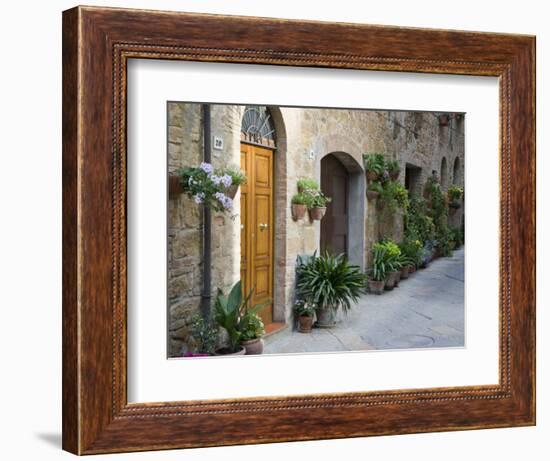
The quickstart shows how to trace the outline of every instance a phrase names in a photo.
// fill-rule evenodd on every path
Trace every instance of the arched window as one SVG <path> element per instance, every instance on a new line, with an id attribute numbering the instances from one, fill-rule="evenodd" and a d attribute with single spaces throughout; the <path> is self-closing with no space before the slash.
<path id="1" fill-rule="evenodd" d="M 242 120 L 241 129 L 241 141 L 264 145 L 270 147 L 275 147 L 275 129 L 271 115 L 267 107 L 263 106 L 246 106 L 245 109 Z"/>
<path id="2" fill-rule="evenodd" d="M 460 182 L 460 159 L 457 157 L 454 162 L 453 169 L 453 184 L 459 184 Z"/>
<path id="3" fill-rule="evenodd" d="M 443 189 L 447 189 L 447 162 L 445 157 L 443 157 L 441 162 L 440 179 L 441 185 Z"/>

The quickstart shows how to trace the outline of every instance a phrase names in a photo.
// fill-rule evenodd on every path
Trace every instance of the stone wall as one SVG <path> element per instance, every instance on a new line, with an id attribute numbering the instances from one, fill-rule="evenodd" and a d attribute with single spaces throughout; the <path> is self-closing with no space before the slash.
<path id="1" fill-rule="evenodd" d="M 274 317 L 274 321 L 291 322 L 294 295 L 296 256 L 318 251 L 320 236 L 320 223 L 307 220 L 293 221 L 290 212 L 292 194 L 296 193 L 296 182 L 303 177 L 311 177 L 320 182 L 321 158 L 333 153 L 350 173 L 350 195 L 354 219 L 350 224 L 355 247 L 349 252 L 355 263 L 366 269 L 370 262 L 372 244 L 383 236 L 400 240 L 404 232 L 401 213 L 388 213 L 378 207 L 375 201 L 367 201 L 365 195 L 365 178 L 362 158 L 365 153 L 379 152 L 399 162 L 402 170 L 399 180 L 404 184 L 406 165 L 418 168 L 415 186 L 418 193 L 434 170 L 440 175 L 442 159 L 446 159 L 444 178 L 447 187 L 454 182 L 464 185 L 464 124 L 462 119 L 451 119 L 449 126 L 440 126 L 437 116 L 433 113 L 272 107 L 270 111 L 275 123 L 276 134 L 275 169 Z M 170 356 L 178 355 L 185 349 L 188 336 L 188 323 L 192 313 L 199 310 L 202 281 L 202 219 L 200 207 L 184 196 L 169 202 L 168 286 L 170 317 Z M 182 166 L 197 165 L 202 161 L 202 110 L 199 104 L 170 103 L 168 108 L 169 120 L 168 134 L 169 170 L 173 171 Z M 235 199 L 234 215 L 214 213 L 213 217 L 212 288 L 228 288 L 239 278 L 240 240 L 239 193 Z M 223 150 L 212 150 L 213 166 L 240 165 L 240 128 L 244 106 L 212 105 L 212 136 L 223 139 Z M 453 225 L 459 225 L 463 214 L 461 210 L 452 217 Z M 456 177 L 453 173 L 457 157 L 459 161 Z"/>

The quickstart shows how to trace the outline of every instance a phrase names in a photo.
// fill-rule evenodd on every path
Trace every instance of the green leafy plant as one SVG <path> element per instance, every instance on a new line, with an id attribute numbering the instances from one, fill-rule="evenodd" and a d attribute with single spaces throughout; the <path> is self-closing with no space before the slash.
<path id="1" fill-rule="evenodd" d="M 365 276 L 358 266 L 350 265 L 345 255 L 341 254 L 336 256 L 326 253 L 319 256 L 315 254 L 306 260 L 299 258 L 297 272 L 297 294 L 302 299 L 307 299 L 316 304 L 318 309 L 336 309 L 340 308 L 345 312 L 349 311 L 352 302 L 357 302 L 360 294 L 365 286 Z"/>
<path id="2" fill-rule="evenodd" d="M 364 154 L 363 157 L 364 167 L 367 172 L 373 173 L 379 177 L 383 175 L 386 170 L 386 164 L 384 155 L 380 153 L 373 153 L 369 154 Z"/>
<path id="3" fill-rule="evenodd" d="M 395 178 L 397 178 L 399 174 L 401 169 L 400 168 L 399 162 L 396 160 L 391 160 L 386 163 L 386 168 L 390 175 L 394 177 Z"/>
<path id="4" fill-rule="evenodd" d="M 211 354 L 214 352 L 218 335 L 218 326 L 212 318 L 205 319 L 201 313 L 197 313 L 191 318 L 190 332 L 195 344 L 195 352 L 203 354 Z"/>
<path id="5" fill-rule="evenodd" d="M 383 245 L 375 244 L 373 247 L 373 259 L 372 266 L 369 272 L 370 279 L 375 281 L 382 282 L 386 279 L 389 269 L 386 263 L 386 249 Z"/>
<path id="6" fill-rule="evenodd" d="M 300 178 L 297 183 L 297 187 L 299 192 L 302 192 L 310 190 L 318 190 L 319 188 L 318 182 L 314 180 L 309 178 Z"/>
<path id="7" fill-rule="evenodd" d="M 447 192 L 447 194 L 449 201 L 453 202 L 454 201 L 459 201 L 462 197 L 464 192 L 463 188 L 460 187 L 456 185 L 451 185 L 453 186 L 450 186 Z"/>
<path id="8" fill-rule="evenodd" d="M 428 241 L 434 239 L 435 227 L 432 217 L 428 213 L 428 209 L 427 202 L 424 198 L 414 195 L 409 198 L 409 206 L 405 218 L 405 238 L 413 240 L 419 240 L 423 246 Z"/>
<path id="9" fill-rule="evenodd" d="M 291 202 L 292 204 L 301 205 L 307 205 L 308 203 L 308 196 L 304 193 L 297 193 L 292 197 Z"/>
<path id="10" fill-rule="evenodd" d="M 304 193 L 306 197 L 306 204 L 309 209 L 314 208 L 325 207 L 329 203 L 330 203 L 332 199 L 324 194 L 321 190 L 312 191 L 314 190 L 309 190 Z"/>
<path id="11" fill-rule="evenodd" d="M 459 246 L 464 243 L 464 235 L 463 230 L 459 227 L 451 227 L 450 230 L 451 240 L 457 245 L 455 246 Z"/>
<path id="12" fill-rule="evenodd" d="M 250 311 L 246 311 L 242 316 L 239 323 L 240 339 L 242 341 L 247 341 L 259 338 L 265 334 L 265 329 L 263 321 L 259 315 Z"/>
<path id="13" fill-rule="evenodd" d="M 294 307 L 294 311 L 297 316 L 309 317 L 313 317 L 317 308 L 317 306 L 314 302 L 303 299 L 298 299 L 295 303 Z"/>
<path id="14" fill-rule="evenodd" d="M 451 244 L 453 241 L 451 229 L 446 225 L 444 225 L 437 229 L 435 237 L 435 246 L 441 256 L 451 256 L 452 248 Z"/>
<path id="15" fill-rule="evenodd" d="M 380 193 L 380 200 L 389 210 L 393 212 L 397 210 L 397 208 L 402 208 L 405 212 L 409 205 L 409 195 L 407 189 L 402 184 L 397 181 L 387 180 L 382 184 L 373 182 L 371 184 L 371 190 L 374 190 Z M 372 188 L 373 184 L 375 188 Z"/>
<path id="16" fill-rule="evenodd" d="M 423 243 L 418 239 L 406 238 L 399 246 L 402 254 L 407 260 L 409 264 L 418 266 L 422 263 L 423 247 Z"/>
<path id="17" fill-rule="evenodd" d="M 253 291 L 251 290 L 243 299 L 241 281 L 238 281 L 231 289 L 228 295 L 225 295 L 222 290 L 218 288 L 214 306 L 214 319 L 219 325 L 226 330 L 229 340 L 229 352 L 235 352 L 239 350 L 239 344 L 242 339 L 244 329 L 246 325 L 242 322 L 244 318 L 246 322 L 257 322 L 250 317 L 256 314 L 265 304 L 250 306 L 250 301 Z"/>

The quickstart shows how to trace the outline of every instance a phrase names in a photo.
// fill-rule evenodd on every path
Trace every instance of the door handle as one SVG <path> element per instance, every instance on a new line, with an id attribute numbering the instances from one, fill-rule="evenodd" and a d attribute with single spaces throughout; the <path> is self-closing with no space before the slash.
<path id="1" fill-rule="evenodd" d="M 263 231 L 267 229 L 268 228 L 268 224 L 266 223 L 260 223 L 259 225 L 260 231 Z"/>

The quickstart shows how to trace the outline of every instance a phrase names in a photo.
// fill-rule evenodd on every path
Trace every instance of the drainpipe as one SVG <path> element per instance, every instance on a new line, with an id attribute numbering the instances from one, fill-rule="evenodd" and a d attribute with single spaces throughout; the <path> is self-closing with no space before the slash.
<path id="1" fill-rule="evenodd" d="M 203 283 L 201 297 L 201 311 L 203 318 L 208 319 L 210 316 L 211 294 L 211 209 L 207 206 L 203 206 L 204 221 L 203 230 Z M 203 149 L 204 147 L 203 156 L 204 162 L 211 163 L 211 116 L 209 104 L 203 104 Z"/>

